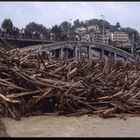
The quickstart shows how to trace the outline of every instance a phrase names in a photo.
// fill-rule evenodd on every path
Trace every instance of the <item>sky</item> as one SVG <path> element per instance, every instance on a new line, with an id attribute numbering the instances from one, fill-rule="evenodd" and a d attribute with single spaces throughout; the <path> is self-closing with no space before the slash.
<path id="1" fill-rule="evenodd" d="M 30 2 L 0 2 L 0 25 L 5 18 L 10 18 L 15 26 L 21 29 L 21 28 L 25 28 L 26 25 L 30 22 L 35 22 L 39 24 L 42 24 L 48 28 L 50 28 L 56 24 L 58 24 L 58 25 L 64 21 L 68 21 L 71 19 L 73 19 L 69 22 L 73 23 L 74 20 L 78 19 L 81 21 L 97 18 L 98 19 L 102 19 L 101 15 L 104 15 L 106 21 L 107 20 L 111 25 L 115 25 L 118 21 L 122 27 L 130 27 L 135 29 L 140 32 L 140 2 L 91 2 L 93 1 L 87 2 L 38 2 L 32 1 Z"/>

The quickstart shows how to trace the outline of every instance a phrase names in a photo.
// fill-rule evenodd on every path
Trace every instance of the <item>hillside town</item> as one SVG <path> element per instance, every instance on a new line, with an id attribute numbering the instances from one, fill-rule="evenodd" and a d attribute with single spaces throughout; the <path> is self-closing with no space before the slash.
<path id="1" fill-rule="evenodd" d="M 120 47 L 125 46 L 130 46 L 134 44 L 139 45 L 139 41 L 140 39 L 138 31 L 129 27 L 125 28 L 121 27 L 120 23 L 118 22 L 117 21 L 116 25 L 111 25 L 108 21 L 104 20 L 94 19 L 83 21 L 79 21 L 79 19 L 73 21 L 73 25 L 69 20 L 69 22 L 65 21 L 63 22 L 59 25 L 55 25 L 51 28 L 47 28 L 41 24 L 38 24 L 34 22 L 30 22 L 25 28 L 19 29 L 20 28 L 14 26 L 12 21 L 10 20 L 12 19 L 5 19 L 2 24 L 1 27 L 0 32 L 0 36 L 9 38 L 13 38 L 18 39 L 16 38 L 23 39 L 40 39 L 60 41 L 75 40 L 80 41 L 84 41 L 102 43 Z"/>
<path id="2" fill-rule="evenodd" d="M 76 36 L 77 40 L 87 41 L 96 42 L 108 44 L 111 44 L 112 43 L 116 45 L 130 45 L 131 42 L 128 36 L 128 34 L 120 30 L 120 31 L 109 32 L 111 31 L 109 30 L 105 30 L 105 33 L 103 37 L 103 34 L 99 28 L 99 25 L 93 25 L 91 26 L 86 27 L 88 28 L 80 27 L 82 28 L 78 28 L 75 30 L 77 34 Z"/>

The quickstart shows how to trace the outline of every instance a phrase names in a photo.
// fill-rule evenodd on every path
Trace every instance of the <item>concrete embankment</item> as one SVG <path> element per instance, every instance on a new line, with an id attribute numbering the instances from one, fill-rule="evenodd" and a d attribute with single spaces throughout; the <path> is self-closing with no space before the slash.
<path id="1" fill-rule="evenodd" d="M 2 120 L 4 123 L 7 129 L 7 133 L 12 137 L 140 137 L 140 132 L 139 134 L 140 126 L 140 117 L 126 117 L 126 120 L 118 118 L 114 118 L 104 119 L 94 116 L 89 116 L 85 115 L 80 117 L 75 117 L 55 116 L 39 116 L 24 118 L 21 119 L 21 121 L 16 121 L 10 118 L 3 118 Z"/>

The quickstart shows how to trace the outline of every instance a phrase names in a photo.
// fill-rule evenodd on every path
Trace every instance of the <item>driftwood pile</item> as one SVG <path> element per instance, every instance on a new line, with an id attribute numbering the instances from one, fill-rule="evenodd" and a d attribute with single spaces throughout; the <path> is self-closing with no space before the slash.
<path id="1" fill-rule="evenodd" d="M 98 115 L 102 117 L 113 117 L 116 115 L 121 113 L 138 114 L 140 113 L 140 66 L 139 62 L 124 63 L 124 62 L 112 60 L 107 61 L 95 60 L 90 61 L 80 60 L 57 60 L 50 56 L 45 52 L 35 52 L 37 53 L 31 51 L 27 52 L 21 52 L 18 48 L 10 51 L 5 51 L 4 49 L 0 49 L 0 116 L 7 116 L 19 120 L 21 116 L 25 116 L 45 114 L 55 114 L 71 116 L 78 116 L 84 114 L 94 114 Z"/>

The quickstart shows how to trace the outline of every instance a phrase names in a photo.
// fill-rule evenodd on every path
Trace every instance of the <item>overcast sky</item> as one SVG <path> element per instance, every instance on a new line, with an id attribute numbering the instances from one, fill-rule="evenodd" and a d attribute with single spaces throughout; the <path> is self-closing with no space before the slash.
<path id="1" fill-rule="evenodd" d="M 104 15 L 106 20 L 112 24 L 113 25 L 117 24 L 116 23 L 116 22 L 120 22 L 121 26 L 124 27 L 128 27 L 128 26 L 138 30 L 140 33 L 140 2 L 0 2 L 0 25 L 5 18 L 10 18 L 13 22 L 14 25 L 20 28 L 25 27 L 28 23 L 33 21 L 37 23 L 42 24 L 48 28 L 56 24 L 59 24 L 64 21 L 69 21 L 67 20 L 72 19 L 72 21 L 71 22 L 77 19 L 82 20 L 84 20 L 96 18 L 100 19 L 102 17 L 99 15 Z"/>

